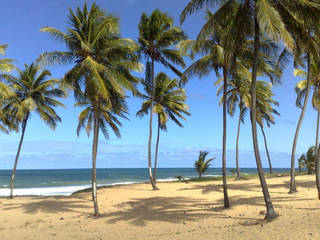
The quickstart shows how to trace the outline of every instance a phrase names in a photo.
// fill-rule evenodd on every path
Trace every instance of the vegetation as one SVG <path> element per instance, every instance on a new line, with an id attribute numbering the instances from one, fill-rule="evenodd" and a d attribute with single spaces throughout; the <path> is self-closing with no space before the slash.
<path id="1" fill-rule="evenodd" d="M 58 87 L 59 81 L 58 79 L 46 79 L 52 75 L 48 70 L 40 71 L 40 66 L 33 64 L 29 65 L 25 65 L 25 70 L 18 70 L 18 76 L 5 75 L 3 76 L 6 80 L 10 89 L 14 94 L 13 96 L 3 101 L 2 110 L 12 119 L 10 120 L 17 124 L 21 124 L 21 128 L 22 132 L 15 160 L 11 178 L 10 191 L 10 198 L 13 198 L 13 191 L 16 172 L 19 157 L 28 121 L 30 118 L 32 113 L 36 112 L 45 123 L 47 123 L 52 130 L 56 129 L 57 122 L 61 122 L 61 119 L 54 110 L 55 107 L 62 106 L 65 106 L 54 98 L 65 97 L 65 92 Z"/>
<path id="2" fill-rule="evenodd" d="M 195 162 L 194 166 L 199 176 L 200 179 L 202 175 L 203 174 L 207 171 L 211 164 L 209 163 L 215 159 L 215 158 L 206 159 L 206 158 L 209 153 L 209 152 L 204 151 L 200 151 L 199 154 L 198 160 L 196 161 Z"/>
<path id="3" fill-rule="evenodd" d="M 173 25 L 173 19 L 166 14 L 161 12 L 160 10 L 154 10 L 149 17 L 146 13 L 142 13 L 138 27 L 139 31 L 139 36 L 138 40 L 140 45 L 139 54 L 145 56 L 146 60 L 146 77 L 145 81 L 150 85 L 151 91 L 151 96 L 150 109 L 153 109 L 154 101 L 155 73 L 155 63 L 159 63 L 172 71 L 179 76 L 181 76 L 181 72 L 174 65 L 185 67 L 182 51 L 172 48 L 175 45 L 187 37 L 180 28 Z M 152 133 L 153 111 L 150 111 L 149 128 L 148 153 L 148 169 L 149 177 L 153 190 L 159 190 L 152 176 L 152 164 L 151 155 Z"/>
<path id="4" fill-rule="evenodd" d="M 295 176 L 296 148 L 300 131 L 310 96 L 312 97 L 312 105 L 317 114 L 315 133 L 315 145 L 299 158 L 299 169 L 306 168 L 310 174 L 315 172 L 318 194 L 320 200 L 320 149 L 319 140 L 320 112 L 320 47 L 319 30 L 320 2 L 312 0 L 238 0 L 234 1 L 190 0 L 181 13 L 180 22 L 196 12 L 207 9 L 205 23 L 199 27 L 196 39 L 188 39 L 182 29 L 174 25 L 174 19 L 157 9 L 149 15 L 142 13 L 138 26 L 138 42 L 121 36 L 118 17 L 107 13 L 94 2 L 89 8 L 86 4 L 68 12 L 68 28 L 64 31 L 51 27 L 43 27 L 40 31 L 48 33 L 51 38 L 65 44 L 65 49 L 42 53 L 36 63 L 25 65 L 23 71 L 15 67 L 12 59 L 0 58 L 0 131 L 7 133 L 21 129 L 21 136 L 13 168 L 10 187 L 10 196 L 12 197 L 18 161 L 27 125 L 32 113 L 36 113 L 54 130 L 61 119 L 55 111 L 56 107 L 65 106 L 55 98 L 65 97 L 70 90 L 75 98 L 75 106 L 83 108 L 78 117 L 77 136 L 83 128 L 89 136 L 93 131 L 92 146 L 92 196 L 94 216 L 99 216 L 97 193 L 96 170 L 100 130 L 107 140 L 111 131 L 120 138 L 121 119 L 128 119 L 127 99 L 130 95 L 144 99 L 140 110 L 136 113 L 139 117 L 149 114 L 148 163 L 148 174 L 153 190 L 159 190 L 156 184 L 160 130 L 166 131 L 169 119 L 182 128 L 181 120 L 191 113 L 186 103 L 187 95 L 184 87 L 192 77 L 203 77 L 214 73 L 218 80 L 214 83 L 219 86 L 217 93 L 221 97 L 219 103 L 222 107 L 222 175 L 224 202 L 224 208 L 230 207 L 227 180 L 227 114 L 233 117 L 238 108 L 237 134 L 235 156 L 237 179 L 240 179 L 239 147 L 241 123 L 245 122 L 246 113 L 250 110 L 250 117 L 253 147 L 259 179 L 266 207 L 266 220 L 271 221 L 278 216 L 274 209 L 265 178 L 259 150 L 257 125 L 260 127 L 269 164 L 270 176 L 273 172 L 267 141 L 267 128 L 275 123 L 275 116 L 280 114 L 277 109 L 278 104 L 273 89 L 280 81 L 284 68 L 293 60 L 295 69 L 294 76 L 303 78 L 296 86 L 297 99 L 296 104 L 301 110 L 294 137 L 291 154 L 290 193 L 296 192 Z M 195 164 L 195 168 L 200 178 L 210 165 L 214 158 L 206 159 L 208 152 L 201 152 Z M 61 79 L 51 79 L 51 72 L 42 68 L 54 64 L 65 65 L 70 68 Z M 154 170 L 152 173 L 152 156 L 153 114 L 157 114 L 157 137 L 154 157 Z M 163 72 L 157 72 L 159 66 L 165 67 L 180 79 L 175 79 Z M 145 78 L 141 80 L 132 72 L 141 72 L 145 69 Z M 4 55 L 8 45 L 0 44 L 0 55 Z M 188 67 L 185 62 L 187 58 L 192 61 Z M 16 69 L 18 74 L 9 73 Z M 144 88 L 144 93 L 139 92 L 140 88 Z M 180 181 L 184 178 L 177 176 Z"/>
<path id="5" fill-rule="evenodd" d="M 97 198 L 96 173 L 96 165 L 99 134 L 100 129 L 107 138 L 107 129 L 108 124 L 118 137 L 119 131 L 117 126 L 121 125 L 115 116 L 125 117 L 126 107 L 124 103 L 125 95 L 124 89 L 129 89 L 135 94 L 137 93 L 135 85 L 138 83 L 138 79 L 129 73 L 133 70 L 141 70 L 141 66 L 135 53 L 138 49 L 137 43 L 130 39 L 124 39 L 120 37 L 119 24 L 119 19 L 112 15 L 104 13 L 94 2 L 89 10 L 85 3 L 82 9 L 78 7 L 75 12 L 70 9 L 69 20 L 71 25 L 65 33 L 57 29 L 50 27 L 44 27 L 40 31 L 48 32 L 53 39 L 63 41 L 67 47 L 69 51 L 65 52 L 60 51 L 48 52 L 41 55 L 40 60 L 43 64 L 52 63 L 58 63 L 62 64 L 71 63 L 75 64 L 72 69 L 65 74 L 64 81 L 64 86 L 71 86 L 78 105 L 87 107 L 80 113 L 78 131 L 87 121 L 87 134 L 91 131 L 93 125 L 92 172 L 92 197 L 94 208 L 94 215 L 98 217 L 99 213 Z"/>
<path id="6" fill-rule="evenodd" d="M 316 160 L 316 155 L 317 151 L 316 146 L 313 146 L 309 148 L 306 154 L 302 154 L 300 158 L 298 160 L 300 168 L 308 169 L 307 170 L 309 175 L 315 172 Z"/>
<path id="7" fill-rule="evenodd" d="M 153 97 L 153 112 L 157 114 L 158 118 L 156 149 L 155 150 L 154 168 L 153 177 L 153 182 L 156 183 L 157 160 L 160 135 L 160 130 L 167 131 L 167 123 L 169 119 L 176 123 L 179 127 L 183 127 L 182 123 L 178 120 L 181 119 L 186 120 L 183 114 L 190 115 L 188 111 L 189 108 L 187 104 L 185 104 L 186 98 L 185 90 L 178 87 L 178 81 L 175 79 L 171 79 L 164 73 L 160 72 L 155 79 L 154 91 L 148 81 L 144 81 L 143 84 L 146 95 L 141 95 L 142 98 L 145 99 L 140 110 L 136 114 L 141 117 L 145 115 L 149 112 L 151 104 Z"/>

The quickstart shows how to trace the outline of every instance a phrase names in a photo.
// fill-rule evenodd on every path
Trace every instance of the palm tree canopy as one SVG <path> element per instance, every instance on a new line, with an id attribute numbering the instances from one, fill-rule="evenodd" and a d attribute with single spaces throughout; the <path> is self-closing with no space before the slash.
<path id="1" fill-rule="evenodd" d="M 318 63 L 314 57 L 311 57 L 310 62 L 310 71 L 309 69 L 310 84 L 312 91 L 312 105 L 315 110 L 320 111 L 320 68 L 318 64 Z M 293 75 L 304 78 L 296 84 L 296 88 L 297 98 L 296 103 L 297 107 L 302 108 L 302 103 L 306 94 L 307 88 L 307 75 L 308 75 L 306 71 L 302 69 L 295 69 Z"/>
<path id="2" fill-rule="evenodd" d="M 5 59 L 1 58 L 0 61 L 0 72 L 9 72 L 11 71 L 16 67 L 12 64 L 14 60 L 12 59 Z M 0 55 L 5 55 L 5 52 L 8 46 L 9 45 L 1 45 L 0 43 Z"/>
<path id="3" fill-rule="evenodd" d="M 93 128 L 93 124 L 95 112 L 100 112 L 98 122 L 99 120 L 99 128 L 104 135 L 105 139 L 109 139 L 109 135 L 108 126 L 112 130 L 117 137 L 121 137 L 120 131 L 119 129 L 122 125 L 119 118 L 123 118 L 127 119 L 128 110 L 127 105 L 125 99 L 121 96 L 117 95 L 117 94 L 114 90 L 112 94 L 111 102 L 112 100 L 112 108 L 109 108 L 107 104 L 103 101 L 98 105 L 94 104 L 89 100 L 84 97 L 82 101 L 78 101 L 74 106 L 84 107 L 84 110 L 81 111 L 79 115 L 78 120 L 77 135 L 79 136 L 81 129 L 85 129 L 89 138 L 91 132 Z"/>
<path id="4" fill-rule="evenodd" d="M 173 18 L 169 17 L 167 14 L 163 13 L 159 10 L 154 10 L 149 17 L 146 13 L 142 14 L 138 28 L 139 28 L 139 37 L 138 39 L 140 47 L 139 51 L 140 55 L 143 54 L 148 58 L 150 58 L 157 62 L 158 62 L 169 68 L 178 75 L 181 75 L 181 73 L 174 65 L 185 67 L 185 63 L 183 57 L 185 55 L 182 51 L 178 49 L 172 48 L 172 46 L 178 44 L 182 40 L 186 39 L 185 33 L 178 27 L 173 25 Z"/>
<path id="5" fill-rule="evenodd" d="M 94 102 L 97 95 L 103 98 L 103 102 L 109 106 L 111 103 L 111 96 L 110 89 L 114 90 L 119 94 L 124 96 L 124 89 L 129 89 L 136 94 L 136 89 L 135 85 L 139 80 L 130 73 L 132 71 L 141 71 L 142 67 L 135 53 L 138 49 L 137 45 L 133 40 L 129 39 L 120 38 L 119 23 L 118 18 L 104 12 L 94 2 L 89 10 L 85 2 L 82 9 L 78 7 L 75 11 L 69 9 L 69 20 L 70 26 L 66 32 L 50 27 L 43 27 L 40 31 L 48 32 L 53 39 L 64 42 L 67 48 L 66 52 L 58 51 L 43 53 L 39 59 L 42 64 L 56 63 L 65 64 L 70 63 L 75 64 L 71 70 L 67 72 L 64 79 L 67 85 L 72 86 L 75 93 L 75 97 L 81 97 L 82 92 L 86 92 L 87 99 Z"/>
<path id="6" fill-rule="evenodd" d="M 16 67 L 11 63 L 15 60 L 11 59 L 0 59 L 0 78 L 1 81 L 4 80 L 4 77 L 2 73 L 1 72 L 4 72 L 5 74 L 12 71 Z M 2 82 L 0 82 L 0 100 L 8 97 L 12 95 L 13 94 L 7 86 Z M 0 45 L 0 55 L 4 55 L 8 45 Z"/>
<path id="7" fill-rule="evenodd" d="M 311 173 L 314 172 L 315 168 L 316 158 L 316 147 L 314 146 L 310 146 L 307 152 L 307 153 L 300 155 L 302 156 L 298 159 L 299 163 L 299 166 L 302 168 L 306 168 L 310 174 Z"/>
<path id="8" fill-rule="evenodd" d="M 44 70 L 40 71 L 40 66 L 32 63 L 30 66 L 26 64 L 23 70 L 18 70 L 18 77 L 7 75 L 5 77 L 9 87 L 15 94 L 15 95 L 5 100 L 3 103 L 2 109 L 18 121 L 22 121 L 33 112 L 38 113 L 41 119 L 49 125 L 53 129 L 55 129 L 57 122 L 61 122 L 61 119 L 54 110 L 54 107 L 60 106 L 64 107 L 64 105 L 54 98 L 65 97 L 65 92 L 57 86 L 60 81 L 57 79 L 46 79 L 52 75 L 48 70 Z"/>
<path id="9" fill-rule="evenodd" d="M 156 75 L 155 81 L 154 94 L 154 99 L 153 112 L 157 114 L 159 118 L 160 124 L 161 129 L 166 130 L 166 124 L 169 119 L 173 120 L 178 126 L 183 127 L 182 123 L 178 120 L 181 119 L 186 120 L 183 114 L 190 115 L 188 111 L 189 107 L 185 102 L 186 100 L 186 94 L 184 89 L 178 88 L 178 83 L 177 79 L 172 79 L 168 77 L 165 73 L 162 72 Z M 143 83 L 146 94 L 141 96 L 145 100 L 142 104 L 141 109 L 136 114 L 141 117 L 148 113 L 151 105 L 152 91 L 151 87 L 147 80 L 143 82 Z"/>
<path id="10" fill-rule="evenodd" d="M 215 17 L 211 18 L 209 23 L 205 25 L 206 29 L 202 32 L 209 33 L 212 31 L 212 27 L 219 18 L 228 17 L 232 13 L 231 6 L 235 7 L 235 13 L 230 29 L 234 30 L 227 35 L 228 42 L 237 42 L 241 45 L 246 38 L 247 34 L 251 31 L 256 19 L 259 25 L 261 33 L 274 41 L 282 41 L 287 47 L 287 48 L 292 50 L 295 48 L 296 30 L 318 22 L 318 17 L 320 6 L 319 2 L 314 0 L 276 0 L 272 1 L 258 0 L 238 0 L 234 1 L 214 0 L 190 0 L 190 1 L 182 12 L 180 18 L 180 22 L 183 23 L 188 15 L 190 15 L 204 8 L 204 7 L 217 9 L 215 13 Z"/>
<path id="11" fill-rule="evenodd" d="M 196 161 L 194 166 L 199 175 L 203 174 L 210 166 L 211 164 L 209 163 L 215 159 L 216 158 L 211 158 L 206 160 L 206 158 L 209 153 L 205 151 L 200 151 L 199 154 L 198 160 Z"/>

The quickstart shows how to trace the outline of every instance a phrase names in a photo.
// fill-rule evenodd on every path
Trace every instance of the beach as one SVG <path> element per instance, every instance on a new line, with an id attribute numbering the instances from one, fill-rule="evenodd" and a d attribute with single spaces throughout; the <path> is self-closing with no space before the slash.
<path id="1" fill-rule="evenodd" d="M 41 197 L 37 196 L 8 198 L 0 198 L 0 234 L 2 240 L 21 239 L 59 239 L 63 240 L 72 239 L 96 240 L 101 239 L 115 240 L 126 239 L 186 239 L 190 240 L 197 239 L 320 239 L 320 201 L 316 199 L 316 190 L 313 175 L 296 176 L 298 192 L 294 194 L 288 194 L 289 177 L 279 177 L 267 178 L 271 196 L 276 210 L 280 216 L 274 221 L 267 223 L 263 220 L 265 213 L 264 202 L 258 178 L 238 181 L 228 180 L 228 187 L 230 200 L 232 207 L 228 209 L 223 209 L 223 198 L 221 181 L 197 182 L 158 182 L 159 191 L 152 191 L 149 184 L 143 184 L 121 185 L 98 189 L 98 199 L 101 215 L 98 219 L 91 216 L 93 211 L 90 192 L 77 193 L 70 196 L 59 196 Z"/>

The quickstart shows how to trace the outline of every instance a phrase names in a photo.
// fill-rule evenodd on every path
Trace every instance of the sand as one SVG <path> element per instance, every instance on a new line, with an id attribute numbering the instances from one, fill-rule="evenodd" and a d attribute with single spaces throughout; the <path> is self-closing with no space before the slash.
<path id="1" fill-rule="evenodd" d="M 230 209 L 223 209 L 223 198 L 221 182 L 217 181 L 194 183 L 173 182 L 169 183 L 158 183 L 160 191 L 152 191 L 149 184 L 138 184 L 99 189 L 98 198 L 101 216 L 96 219 L 92 217 L 92 204 L 90 200 L 91 193 L 81 193 L 68 197 L 17 197 L 13 199 L 0 198 L 0 240 L 7 240 L 34 239 L 41 240 L 47 239 L 64 240 L 72 239 L 95 240 L 128 240 L 133 239 L 142 240 L 165 239 L 176 240 L 243 239 L 320 239 L 320 201 L 316 199 L 317 195 L 313 176 L 296 176 L 298 193 L 288 194 L 289 177 L 279 177 L 267 179 L 273 203 L 277 212 L 280 216 L 270 223 L 263 222 L 265 208 L 258 179 L 235 181 L 229 180 Z"/>

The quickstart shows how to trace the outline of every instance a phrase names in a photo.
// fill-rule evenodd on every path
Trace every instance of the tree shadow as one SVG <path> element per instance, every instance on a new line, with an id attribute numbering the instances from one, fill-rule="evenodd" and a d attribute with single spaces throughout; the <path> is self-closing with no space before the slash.
<path id="1" fill-rule="evenodd" d="M 115 223 L 121 221 L 127 221 L 136 226 L 143 226 L 150 221 L 161 221 L 174 223 L 188 221 L 196 221 L 206 217 L 211 217 L 228 218 L 228 216 L 222 213 L 218 213 L 212 208 L 213 203 L 203 199 L 193 199 L 185 197 L 153 197 L 149 198 L 138 198 L 128 202 L 115 206 L 120 210 L 102 215 L 102 217 L 109 218 L 108 223 Z"/>
<path id="2" fill-rule="evenodd" d="M 248 191 L 257 192 L 261 192 L 261 188 L 260 184 L 251 183 L 239 181 L 235 181 L 237 182 L 229 182 L 227 186 L 229 191 L 230 190 L 236 190 L 248 192 Z M 222 192 L 224 187 L 220 184 L 207 184 L 205 185 L 195 185 L 191 187 L 181 188 L 178 190 L 181 191 L 200 190 L 204 194 L 209 194 L 213 192 Z M 268 188 L 274 193 L 281 194 L 287 194 L 288 192 L 290 182 L 288 181 L 284 181 L 283 183 L 275 184 L 274 183 L 268 184 Z M 297 180 L 296 183 L 297 188 L 313 188 L 316 186 L 315 181 L 301 181 Z M 275 189 L 280 189 L 278 188 L 283 188 L 286 190 L 275 192 Z"/>
<path id="3" fill-rule="evenodd" d="M 100 217 L 108 218 L 107 223 L 116 223 L 120 221 L 125 221 L 136 226 L 145 226 L 147 222 L 159 222 L 180 223 L 185 224 L 185 222 L 196 222 L 210 217 L 227 219 L 232 217 L 222 212 L 223 208 L 221 207 L 213 207 L 217 204 L 204 199 L 194 199 L 186 197 L 152 197 L 150 198 L 138 198 L 128 202 L 115 206 L 120 210 L 105 214 Z M 240 218 L 234 217 L 237 219 L 258 220 L 257 219 L 247 218 Z"/>
<path id="4" fill-rule="evenodd" d="M 12 203 L 7 203 L 2 205 L 4 206 L 0 209 L 4 211 L 9 210 L 23 208 L 24 212 L 30 214 L 34 214 L 38 212 L 51 213 L 71 212 L 82 213 L 88 213 L 84 211 L 81 210 L 90 208 L 87 205 L 88 201 L 76 200 L 71 200 L 70 198 L 62 197 L 51 197 L 49 198 L 33 198 L 36 199 L 30 202 Z"/>

